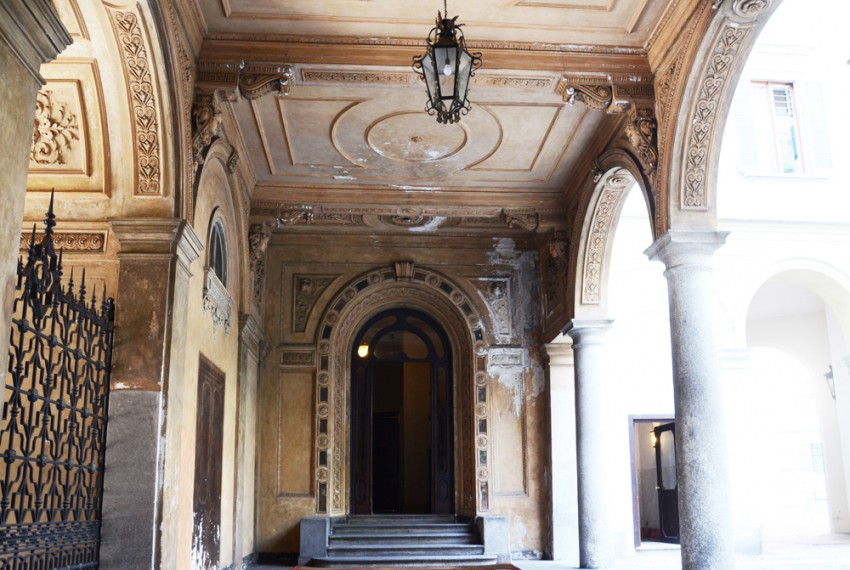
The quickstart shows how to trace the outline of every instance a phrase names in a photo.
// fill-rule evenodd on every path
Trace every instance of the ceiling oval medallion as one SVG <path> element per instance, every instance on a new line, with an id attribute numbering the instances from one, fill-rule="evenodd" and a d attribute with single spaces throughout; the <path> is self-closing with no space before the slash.
<path id="1" fill-rule="evenodd" d="M 433 162 L 452 156 L 461 150 L 467 143 L 467 132 L 458 124 L 447 125 L 436 123 L 430 115 L 418 111 L 396 113 L 384 116 L 372 123 L 366 131 L 366 140 L 372 150 L 388 159 L 411 163 Z"/>

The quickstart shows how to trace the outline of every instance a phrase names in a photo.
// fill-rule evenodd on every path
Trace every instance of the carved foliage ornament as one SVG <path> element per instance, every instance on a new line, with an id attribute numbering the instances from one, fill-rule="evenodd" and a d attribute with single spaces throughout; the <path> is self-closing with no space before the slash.
<path id="1" fill-rule="evenodd" d="M 252 294 L 255 305 L 259 308 L 262 308 L 263 302 L 263 290 L 265 279 L 265 271 L 266 251 L 271 235 L 269 228 L 264 224 L 253 224 L 249 229 L 249 260 L 252 277 Z"/>
<path id="2" fill-rule="evenodd" d="M 134 119 L 134 133 L 138 176 L 136 194 L 149 195 L 161 193 L 161 183 L 159 130 L 157 105 L 148 56 L 138 16 L 132 12 L 110 11 L 113 24 L 124 59 L 124 66 L 129 86 L 129 91 Z"/>
<path id="3" fill-rule="evenodd" d="M 101 252 L 105 251 L 106 237 L 105 233 L 54 233 L 52 237 L 55 249 L 62 250 L 66 252 Z M 30 245 L 32 240 L 31 236 L 25 236 L 21 239 L 19 250 L 22 253 L 26 252 Z M 43 234 L 39 232 L 36 236 L 36 243 L 41 243 Z"/>
<path id="4" fill-rule="evenodd" d="M 641 108 L 633 107 L 629 113 L 629 120 L 625 126 L 625 133 L 628 140 L 635 151 L 646 172 L 650 174 L 656 171 L 659 157 L 657 141 L 657 123 L 652 108 Z"/>
<path id="5" fill-rule="evenodd" d="M 36 106 L 30 154 L 30 162 L 41 166 L 64 165 L 69 163 L 68 154 L 74 151 L 74 141 L 78 141 L 80 136 L 80 129 L 76 115 L 69 108 L 68 103 L 55 99 L 53 91 L 42 89 L 36 95 Z"/>
<path id="6" fill-rule="evenodd" d="M 199 95 L 196 99 L 192 111 L 193 126 L 192 149 L 192 155 L 195 163 L 198 167 L 204 164 L 207 151 L 221 130 L 222 114 L 212 95 Z"/>

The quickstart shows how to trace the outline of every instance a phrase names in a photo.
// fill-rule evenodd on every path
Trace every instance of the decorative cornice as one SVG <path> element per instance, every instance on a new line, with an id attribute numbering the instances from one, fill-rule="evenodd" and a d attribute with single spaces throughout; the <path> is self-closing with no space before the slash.
<path id="1" fill-rule="evenodd" d="M 347 83 L 370 84 L 398 84 L 402 85 L 415 84 L 419 82 L 419 76 L 413 72 L 402 72 L 351 70 L 300 69 L 300 81 L 307 83 Z M 534 77 L 487 75 L 476 74 L 470 82 L 477 87 L 519 88 L 548 90 L 552 87 L 553 79 L 546 77 Z"/>
<path id="2" fill-rule="evenodd" d="M 69 45 L 74 41 L 61 22 L 52 2 L 48 0 L 3 0 L 0 4 L 0 37 L 10 48 L 24 67 L 40 85 L 46 83 L 40 74 L 41 64 L 51 61 Z"/>
<path id="3" fill-rule="evenodd" d="M 200 255 L 204 248 L 203 243 L 187 221 L 175 218 L 163 219 L 136 218 L 108 220 L 110 225 L 120 244 L 119 259 L 170 259 L 175 256 L 181 265 L 188 271 L 190 266 Z"/>

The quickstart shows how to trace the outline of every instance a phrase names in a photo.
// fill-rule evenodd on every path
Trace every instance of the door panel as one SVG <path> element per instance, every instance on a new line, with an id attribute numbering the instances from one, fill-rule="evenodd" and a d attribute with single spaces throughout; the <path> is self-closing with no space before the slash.
<path id="1" fill-rule="evenodd" d="M 661 533 L 663 541 L 679 543 L 678 486 L 676 468 L 675 430 L 675 422 L 659 426 L 654 429 L 657 443 L 655 449 L 656 454 L 657 482 Z"/>

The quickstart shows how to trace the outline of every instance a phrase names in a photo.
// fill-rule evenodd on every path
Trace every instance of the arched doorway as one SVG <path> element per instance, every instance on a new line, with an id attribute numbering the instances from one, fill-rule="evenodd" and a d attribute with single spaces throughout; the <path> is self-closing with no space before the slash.
<path id="1" fill-rule="evenodd" d="M 351 347 L 351 487 L 351 514 L 407 514 L 424 513 L 445 514 L 454 512 L 453 410 L 451 362 L 451 347 L 444 331 L 437 322 L 423 313 L 412 309 L 392 309 L 374 316 L 362 326 Z"/>

